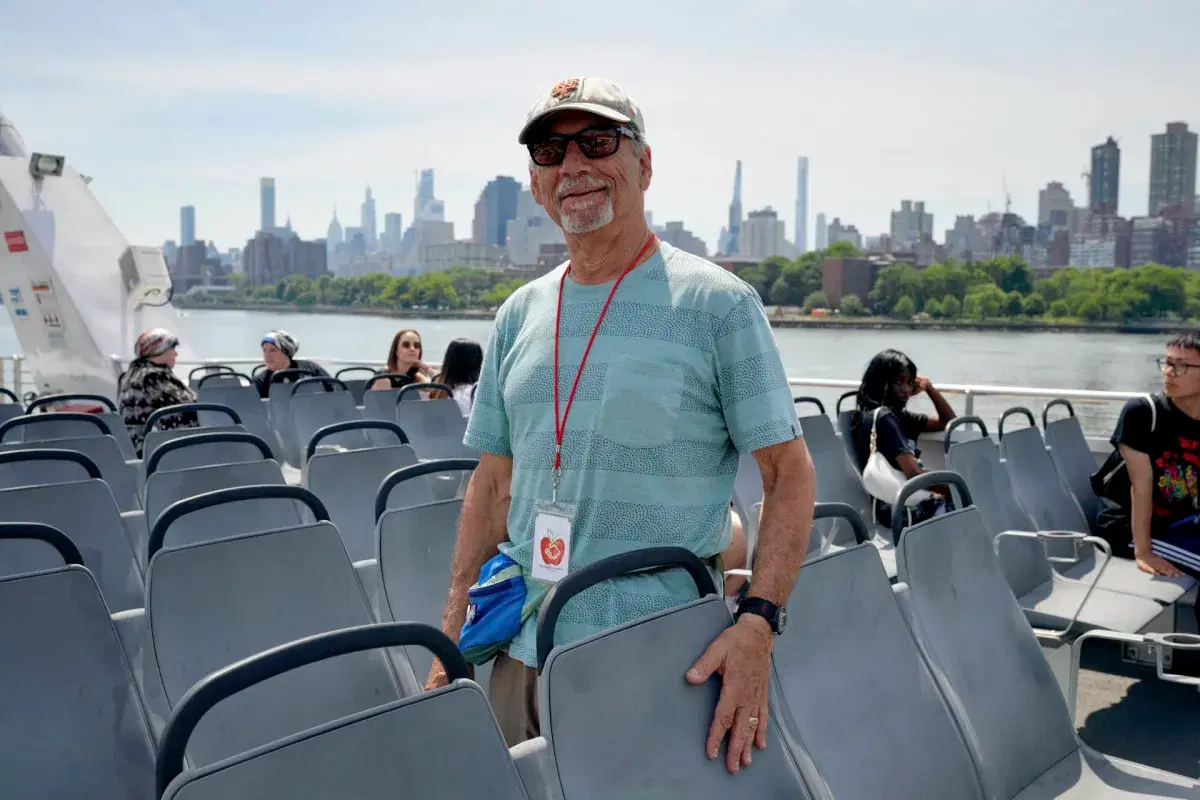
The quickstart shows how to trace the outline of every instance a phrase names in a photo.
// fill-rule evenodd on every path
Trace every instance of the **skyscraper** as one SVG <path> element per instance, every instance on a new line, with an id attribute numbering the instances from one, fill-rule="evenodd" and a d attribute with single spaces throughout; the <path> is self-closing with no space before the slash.
<path id="1" fill-rule="evenodd" d="M 275 180 L 271 177 L 263 177 L 260 181 L 260 231 L 272 231 L 276 226 L 276 203 Z"/>
<path id="2" fill-rule="evenodd" d="M 425 218 L 426 207 L 435 200 L 434 187 L 434 170 L 431 168 L 420 170 L 416 196 L 414 204 L 414 223 Z"/>
<path id="3" fill-rule="evenodd" d="M 493 245 L 504 247 L 506 243 L 507 222 L 517 217 L 517 202 L 521 187 L 519 182 L 508 176 L 498 176 L 486 184 L 479 197 L 475 206 L 472 238 L 476 243 Z"/>
<path id="4" fill-rule="evenodd" d="M 1038 226 L 1048 226 L 1054 223 L 1054 217 L 1061 216 L 1068 220 L 1075 207 L 1070 194 L 1060 181 L 1052 181 L 1043 189 L 1039 191 Z"/>
<path id="5" fill-rule="evenodd" d="M 375 251 L 377 243 L 377 219 L 375 202 L 370 188 L 367 187 L 364 201 L 361 206 L 361 225 L 367 245 L 369 251 Z"/>
<path id="6" fill-rule="evenodd" d="M 1105 143 L 1093 147 L 1091 155 L 1090 189 L 1089 208 L 1093 214 L 1104 216 L 1116 215 L 1118 210 L 1120 163 L 1120 149 L 1116 141 L 1110 135 Z"/>
<path id="7" fill-rule="evenodd" d="M 180 211 L 181 229 L 181 245 L 186 246 L 193 244 L 196 240 L 195 209 L 193 206 L 183 206 Z"/>
<path id="8" fill-rule="evenodd" d="M 825 250 L 828 246 L 826 216 L 823 212 L 817 214 L 815 220 L 815 248 L 818 250 Z"/>
<path id="9" fill-rule="evenodd" d="M 1154 215 L 1169 207 L 1182 205 L 1190 211 L 1194 202 L 1196 191 L 1197 163 L 1197 134 L 1189 131 L 1185 122 L 1173 122 L 1167 124 L 1166 133 L 1152 135 L 1149 195 L 1149 214 Z"/>
<path id="10" fill-rule="evenodd" d="M 384 218 L 384 231 L 380 238 L 380 248 L 383 252 L 396 254 L 400 253 L 403 240 L 403 222 L 401 213 L 385 213 Z"/>
<path id="11" fill-rule="evenodd" d="M 724 250 L 726 254 L 733 255 L 740 253 L 742 214 L 741 189 L 742 163 L 739 159 L 736 163 L 732 202 L 729 207 L 729 219 Z"/>
<path id="12" fill-rule="evenodd" d="M 795 208 L 795 245 L 798 253 L 808 252 L 807 239 L 808 226 L 807 217 L 808 183 L 808 158 L 801 156 L 798 160 L 796 201 Z"/>

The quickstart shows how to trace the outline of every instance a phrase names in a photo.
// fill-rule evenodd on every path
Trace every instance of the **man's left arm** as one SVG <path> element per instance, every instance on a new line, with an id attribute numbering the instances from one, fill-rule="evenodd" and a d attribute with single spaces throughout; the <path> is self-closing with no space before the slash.
<path id="1" fill-rule="evenodd" d="M 765 313 L 756 296 L 739 304 L 723 322 L 724 331 L 717 341 L 721 402 L 732 440 L 741 452 L 752 452 L 762 474 L 764 495 L 749 597 L 759 597 L 781 607 L 787 603 L 805 555 L 812 526 L 815 482 L 811 458 L 799 431 L 791 393 Z M 750 765 L 753 747 L 766 747 L 768 686 L 774 634 L 766 618 L 747 613 L 713 642 L 686 675 L 689 683 L 702 684 L 715 673 L 722 675 L 722 688 L 705 747 L 709 758 L 716 758 L 722 741 L 729 736 L 726 766 L 731 773 Z"/>

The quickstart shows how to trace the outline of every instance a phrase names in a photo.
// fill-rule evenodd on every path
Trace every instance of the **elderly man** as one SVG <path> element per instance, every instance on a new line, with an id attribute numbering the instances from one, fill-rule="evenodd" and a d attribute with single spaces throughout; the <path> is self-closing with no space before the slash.
<path id="1" fill-rule="evenodd" d="M 765 491 L 752 587 L 739 607 L 737 622 L 716 639 L 685 677 L 695 685 L 721 673 L 722 691 L 705 747 L 711 759 L 729 735 L 727 770 L 749 765 L 753 746 L 765 747 L 770 652 L 786 621 L 785 605 L 805 555 L 812 520 L 814 479 L 775 341 L 755 290 L 724 269 L 658 241 L 645 223 L 644 199 L 653 171 L 641 110 L 617 85 L 598 77 L 561 81 L 532 108 L 518 140 L 529 148 L 531 192 L 565 234 L 570 261 L 514 293 L 498 312 L 465 441 L 483 454 L 466 493 L 442 628 L 456 641 L 463 629 L 469 589 L 498 548 L 535 581 L 548 586 L 570 570 L 605 557 L 648 546 L 682 545 L 719 569 L 720 554 L 732 543 L 730 501 L 740 451 L 753 453 L 762 473 Z M 559 644 L 695 598 L 695 589 L 683 571 L 666 570 L 627 576 L 595 587 L 572 601 L 559 621 L 556 640 Z M 489 685 L 493 708 L 510 745 L 538 735 L 535 619 L 531 615 L 495 661 Z M 431 689 L 447 681 L 436 663 L 426 684 Z M 534 529 L 554 536 L 535 543 Z"/>

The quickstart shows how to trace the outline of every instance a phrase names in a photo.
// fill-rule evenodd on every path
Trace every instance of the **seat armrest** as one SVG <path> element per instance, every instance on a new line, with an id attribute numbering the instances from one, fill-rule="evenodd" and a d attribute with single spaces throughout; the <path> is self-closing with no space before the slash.
<path id="1" fill-rule="evenodd" d="M 1034 539 L 1043 543 L 1053 541 L 1074 541 L 1077 547 L 1081 544 L 1091 544 L 1105 555 L 1093 582 L 1088 586 L 1083 598 L 1064 629 L 1056 630 L 1034 628 L 1035 635 L 1061 642 L 1069 634 L 1112 559 L 1110 544 L 1102 538 L 1078 532 L 1064 531 L 1010 531 L 1002 531 L 993 538 L 993 549 L 998 558 L 1000 542 L 1003 537 Z M 1054 561 L 1051 557 L 1047 556 L 1048 561 Z"/>
<path id="2" fill-rule="evenodd" d="M 1155 656 L 1157 677 L 1161 680 L 1200 688 L 1200 677 L 1193 677 L 1167 672 L 1164 665 L 1164 655 L 1167 650 L 1182 650 L 1200 652 L 1200 635 L 1183 633 L 1161 633 L 1133 634 L 1100 629 L 1096 629 L 1081 634 L 1072 644 L 1072 653 L 1067 702 L 1073 716 L 1076 708 L 1078 676 L 1083 642 L 1094 639 L 1102 639 L 1126 644 L 1151 645 Z"/>
<path id="3" fill-rule="evenodd" d="M 549 800 L 564 800 L 563 794 L 552 752 L 545 737 L 538 737 L 520 743 L 509 750 L 527 794 L 531 798 L 545 798 Z"/>

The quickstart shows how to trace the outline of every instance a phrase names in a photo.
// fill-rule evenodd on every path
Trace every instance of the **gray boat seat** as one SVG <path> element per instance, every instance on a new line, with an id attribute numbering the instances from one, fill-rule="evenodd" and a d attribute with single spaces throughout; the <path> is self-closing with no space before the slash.
<path id="1" fill-rule="evenodd" d="M 99 413 L 64 412 L 26 413 L 0 423 L 0 441 L 2 443 L 110 435 L 126 431 L 123 419 L 111 412 Z"/>
<path id="2" fill-rule="evenodd" d="M 404 622 L 335 631 L 291 644 L 207 678 L 163 740 L 160 782 L 171 780 L 163 796 L 169 800 L 260 800 L 264 798 L 496 798 L 500 800 L 527 800 L 528 796 L 482 689 L 465 678 L 466 665 L 452 642 L 435 629 Z M 237 756 L 221 764 L 183 772 L 182 754 L 191 732 L 192 706 L 197 706 L 201 726 L 207 721 L 214 703 L 237 702 L 242 694 L 260 688 L 260 670 L 271 683 L 297 670 L 308 670 L 332 655 L 344 660 L 346 653 L 381 646 L 430 642 L 447 667 L 451 685 L 402 700 L 384 703 Z"/>
<path id="3" fill-rule="evenodd" d="M 158 471 L 171 470 L 183 470 L 201 467 L 273 459 L 274 455 L 267 442 L 246 431 L 208 431 L 202 428 L 190 429 L 190 433 L 161 442 L 144 461 L 143 470 L 148 478 Z"/>
<path id="4" fill-rule="evenodd" d="M 786 707 L 783 736 L 808 752 L 834 797 L 908 799 L 953 798 L 964 800 L 984 797 L 970 754 L 931 673 L 911 637 L 875 547 L 859 545 L 806 562 L 787 605 L 807 611 L 791 618 L 786 635 L 775 639 L 773 667 Z M 846 747 L 846 741 L 858 742 L 858 747 Z"/>
<path id="5" fill-rule="evenodd" d="M 541 732 L 549 742 L 564 797 L 660 797 L 725 800 L 731 797 L 764 798 L 810 798 L 800 770 L 779 734 L 767 736 L 767 749 L 753 751 L 753 765 L 732 775 L 725 768 L 725 744 L 716 759 L 709 760 L 703 748 L 721 689 L 718 675 L 699 687 L 688 684 L 683 675 L 732 621 L 730 612 L 716 591 L 710 574 L 693 554 L 679 548 L 648 548 L 597 561 L 574 571 L 555 585 L 539 610 L 538 657 L 543 666 L 538 684 Z M 697 583 L 701 598 L 553 648 L 555 622 L 564 604 L 579 590 L 630 571 L 667 564 L 683 566 L 685 559 Z M 770 709 L 769 731 L 780 731 L 780 706 L 773 691 Z"/>
<path id="6" fill-rule="evenodd" d="M 375 520 L 379 519 L 385 509 L 394 509 L 426 504 L 444 500 L 461 499 L 465 496 L 465 489 L 470 477 L 469 473 L 478 465 L 478 458 L 456 458 L 425 461 L 411 467 L 403 467 L 385 478 L 376 489 L 375 500 Z"/>
<path id="7" fill-rule="evenodd" d="M 361 421 L 362 417 L 349 390 L 339 381 L 333 383 L 336 379 L 322 379 L 338 387 L 335 391 L 312 393 L 301 393 L 291 399 L 292 427 L 296 443 L 303 453 L 316 433 L 323 429 L 339 423 Z M 358 428 L 351 428 L 323 437 L 323 445 L 333 445 L 350 450 L 370 447 L 372 443 L 366 431 Z"/>
<path id="8" fill-rule="evenodd" d="M 451 397 L 438 399 L 396 403 L 394 418 L 406 433 L 419 459 L 478 458 L 480 454 L 463 443 L 466 429 L 466 421 L 456 401 Z"/>
<path id="9" fill-rule="evenodd" d="M 269 424 L 282 450 L 281 454 L 289 464 L 300 466 L 303 454 L 292 424 L 291 405 L 295 386 L 298 393 L 318 392 L 324 388 L 322 383 L 305 383 L 305 373 L 299 370 L 284 370 L 272 375 L 273 381 L 269 387 L 267 407 Z M 274 380 L 282 375 L 301 379 L 288 382 Z"/>
<path id="10" fill-rule="evenodd" d="M 852 466 L 856 468 L 860 475 L 863 467 L 859 462 L 853 432 L 854 409 L 838 411 L 838 430 L 843 448 Z"/>
<path id="11" fill-rule="evenodd" d="M 1126 770 L 1117 762 L 1083 748 L 1075 733 L 1074 721 L 1047 659 L 1012 595 L 978 509 L 969 506 L 913 526 L 903 533 L 898 549 L 900 579 L 909 585 L 908 603 L 914 635 L 958 721 L 980 773 L 987 796 L 997 798 L 1075 798 L 1093 800 L 1133 797 L 1197 797 L 1196 782 L 1141 767 Z"/>
<path id="12" fill-rule="evenodd" d="M 357 366 L 343 368 L 335 373 L 334 377 L 344 383 L 354 398 L 356 406 L 362 406 L 364 402 L 364 396 L 367 390 L 367 386 L 372 382 L 377 374 L 376 369 L 369 367 Z M 364 376 L 357 378 L 343 377 L 353 373 Z"/>
<path id="13" fill-rule="evenodd" d="M 143 446 L 143 467 L 151 458 L 158 447 L 168 442 L 202 433 L 247 433 L 245 426 L 239 423 L 204 427 L 195 427 L 175 428 L 164 430 L 153 430 L 146 434 Z"/>
<path id="14" fill-rule="evenodd" d="M 268 484 L 242 485 L 218 489 L 178 501 L 158 512 L 153 523 L 149 525 L 148 558 L 152 560 L 156 551 L 165 547 L 177 547 L 215 540 L 226 537 L 292 527 L 328 517 L 324 507 L 316 497 L 301 487 L 276 484 L 274 471 L 267 467 L 270 476 Z"/>
<path id="15" fill-rule="evenodd" d="M 1038 429 L 1032 426 L 1003 433 L 1000 443 L 1000 455 L 1004 460 L 1018 500 L 1039 530 L 1090 533 L 1090 528 L 1081 508 L 1062 481 Z M 1099 588 L 1154 600 L 1168 604 L 1177 602 L 1196 582 L 1190 578 L 1168 578 L 1144 574 L 1130 558 L 1114 558 L 1099 579 Z M 1080 551 L 1078 562 L 1065 569 L 1063 575 L 1080 581 L 1094 583 L 1100 567 L 1093 548 L 1087 547 Z M 1053 555 L 1074 557 L 1074 548 L 1059 552 L 1052 551 Z M 1029 414 L 1026 409 L 1014 409 L 1007 413 Z"/>
<path id="16" fill-rule="evenodd" d="M 15 393 L 8 389 L 0 387 L 0 423 L 25 414 L 25 408 L 20 399 Z"/>
<path id="17" fill-rule="evenodd" d="M 331 519 L 342 534 L 352 561 L 356 562 L 377 557 L 374 506 L 379 487 L 389 475 L 400 469 L 417 464 L 417 454 L 405 443 L 387 447 L 378 447 L 340 452 L 318 452 L 309 456 L 304 469 L 303 485 L 322 499 L 330 513 Z M 393 429 L 400 436 L 404 435 L 394 423 L 377 420 L 363 420 L 356 425 Z"/>
<path id="18" fill-rule="evenodd" d="M 94 462 L 108 485 L 121 512 L 140 510 L 141 504 L 137 489 L 135 467 L 125 460 L 114 436 L 88 436 L 75 438 L 46 440 L 0 445 L 0 452 L 24 449 L 72 450 L 81 453 Z"/>
<path id="19" fill-rule="evenodd" d="M 175 503 L 198 495 L 229 488 L 258 485 L 286 485 L 280 465 L 273 460 L 259 460 L 175 470 L 156 470 L 147 480 L 145 491 L 147 527 L 152 526 L 162 512 Z M 243 523 L 244 507 L 237 503 L 225 503 L 197 513 L 205 517 L 204 523 L 216 531 L 247 532 L 237 530 Z M 288 517 L 287 521 L 293 525 L 301 520 Z M 177 524 L 183 525 L 187 519 L 185 515 Z M 195 537 L 188 536 L 188 541 L 196 541 Z"/>
<path id="20" fill-rule="evenodd" d="M 108 486 L 103 480 L 89 479 L 84 481 L 0 490 L 0 520 L 44 523 L 66 534 L 83 555 L 84 562 L 92 572 L 112 613 L 138 608 L 143 606 L 143 579 L 135 557 L 134 548 Z M 0 576 L 47 568 L 45 547 L 36 542 L 11 541 L 0 547 Z"/>
<path id="21" fill-rule="evenodd" d="M 197 392 L 198 401 L 228 406 L 238 414 L 247 430 L 270 443 L 274 444 L 274 436 L 268 420 L 266 401 L 261 398 L 256 387 L 251 385 L 237 386 L 209 386 L 207 381 L 203 381 Z M 202 427 L 210 428 L 224 424 L 227 420 L 224 415 L 213 412 L 201 411 L 199 416 Z"/>
<path id="22" fill-rule="evenodd" d="M 374 622 L 336 527 L 323 520 L 316 524 L 245 535 L 160 550 L 152 558 L 147 576 L 146 605 L 153 656 L 159 664 L 167 702 L 173 711 L 188 690 L 209 674 L 255 654 L 309 636 Z M 329 722 L 399 699 L 402 695 L 385 653 L 361 652 L 316 663 L 272 678 L 229 699 L 207 713 L 191 735 L 186 751 L 193 766 L 201 767 Z"/>
<path id="23" fill-rule="evenodd" d="M 1096 532 L 1096 519 L 1099 512 L 1099 500 L 1092 489 L 1090 479 L 1097 469 L 1095 457 L 1091 451 L 1080 423 L 1070 402 L 1060 398 L 1049 402 L 1044 406 L 1042 414 L 1045 443 L 1060 476 L 1080 506 L 1092 531 Z M 1061 406 L 1067 409 L 1069 416 L 1049 421 L 1049 410 L 1056 406 Z"/>
<path id="24" fill-rule="evenodd" d="M 91 479 L 104 479 L 99 469 L 91 459 L 76 450 L 19 447 L 14 449 L 0 449 L 0 489 L 5 489 L 61 483 Z"/>
<path id="25" fill-rule="evenodd" d="M 419 622 L 439 627 L 451 579 L 451 562 L 457 539 L 457 526 L 462 507 L 461 501 L 451 500 L 426 505 L 386 511 L 379 521 L 379 562 L 386 602 L 393 619 Z M 407 655 L 417 677 L 423 679 L 433 664 L 429 652 L 413 648 Z M 486 687 L 486 682 L 480 674 L 476 679 Z"/>
<path id="26" fill-rule="evenodd" d="M 362 414 L 363 418 L 375 419 L 393 422 L 397 420 L 396 408 L 400 391 L 399 387 L 375 390 L 368 389 L 364 393 L 362 403 Z"/>
<path id="27" fill-rule="evenodd" d="M 153 800 L 155 752 L 147 720 L 128 663 L 95 579 L 83 566 L 62 566 L 62 559 L 52 570 L 0 579 L 0 677 L 4 700 L 0 706 L 0 728 L 4 733 L 0 756 L 0 798 L 127 798 L 131 800 Z"/>

